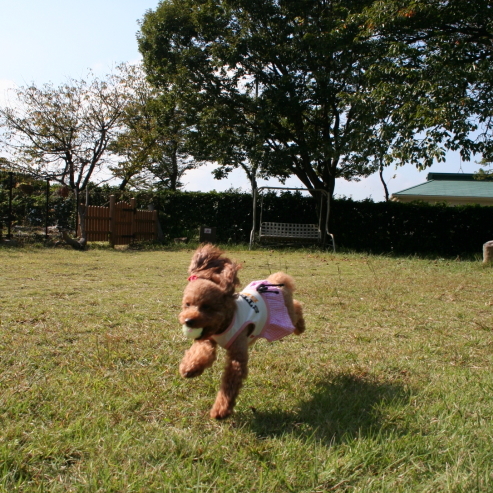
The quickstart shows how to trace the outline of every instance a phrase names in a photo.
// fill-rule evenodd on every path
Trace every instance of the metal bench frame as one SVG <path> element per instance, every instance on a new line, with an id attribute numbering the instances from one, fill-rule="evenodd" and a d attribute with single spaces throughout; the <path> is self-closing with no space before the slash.
<path id="1" fill-rule="evenodd" d="M 319 224 L 287 223 L 273 222 L 262 222 L 263 197 L 262 197 L 260 213 L 260 224 L 258 236 L 258 240 L 287 242 L 306 242 L 323 244 L 324 238 L 322 233 L 325 226 L 326 238 L 330 238 L 333 250 L 335 253 L 335 243 L 333 235 L 328 231 L 328 226 L 330 207 L 330 196 L 325 190 L 319 189 L 314 190 L 321 193 L 321 201 L 325 198 L 327 202 L 327 212 L 324 222 L 320 216 Z M 250 239 L 250 250 L 255 242 L 255 235 L 257 227 L 257 202 L 258 196 L 262 190 L 283 190 L 308 191 L 308 189 L 300 188 L 278 187 L 271 187 L 265 186 L 257 189 L 254 194 L 253 215 L 253 224 Z"/>

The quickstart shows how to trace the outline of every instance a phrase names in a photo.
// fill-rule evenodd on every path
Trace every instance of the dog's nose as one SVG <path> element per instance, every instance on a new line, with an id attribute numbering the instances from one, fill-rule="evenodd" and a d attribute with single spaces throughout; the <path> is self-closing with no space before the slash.
<path id="1" fill-rule="evenodd" d="M 191 318 L 189 318 L 185 320 L 185 325 L 190 328 L 193 328 L 195 325 L 195 319 Z"/>

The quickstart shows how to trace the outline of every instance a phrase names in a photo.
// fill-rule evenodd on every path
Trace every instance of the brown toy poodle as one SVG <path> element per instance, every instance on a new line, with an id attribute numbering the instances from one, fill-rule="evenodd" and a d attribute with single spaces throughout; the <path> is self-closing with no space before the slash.
<path id="1" fill-rule="evenodd" d="M 222 251 L 209 243 L 198 248 L 193 256 L 189 269 L 189 282 L 184 292 L 182 307 L 179 320 L 187 337 L 194 339 L 192 346 L 186 352 L 179 368 L 181 375 L 186 378 L 197 377 L 216 360 L 217 344 L 227 350 L 227 359 L 220 390 L 210 413 L 212 418 L 220 419 L 228 417 L 232 412 L 242 384 L 248 373 L 248 347 L 260 336 L 272 342 L 292 333 L 301 334 L 305 329 L 301 304 L 293 299 L 294 279 L 281 271 L 271 275 L 265 280 L 252 282 L 237 295 L 236 288 L 239 284 L 237 273 L 241 266 L 223 255 Z"/>

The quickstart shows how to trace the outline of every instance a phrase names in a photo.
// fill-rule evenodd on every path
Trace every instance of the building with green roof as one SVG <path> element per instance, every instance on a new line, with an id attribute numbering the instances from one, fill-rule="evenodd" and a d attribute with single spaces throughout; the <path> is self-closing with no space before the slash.
<path id="1" fill-rule="evenodd" d="M 455 205 L 476 204 L 493 206 L 493 179 L 488 177 L 479 179 L 477 174 L 457 173 L 428 173 L 426 182 L 392 194 L 391 200 L 401 202 L 423 201 L 431 203 L 440 203 L 444 202 L 450 205 Z"/>

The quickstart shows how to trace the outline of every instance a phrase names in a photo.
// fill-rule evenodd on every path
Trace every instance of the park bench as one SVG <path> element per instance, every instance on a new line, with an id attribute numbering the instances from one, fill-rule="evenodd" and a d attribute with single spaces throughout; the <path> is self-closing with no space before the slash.
<path id="1" fill-rule="evenodd" d="M 275 222 L 262 222 L 260 226 L 259 235 L 259 239 L 286 241 L 321 240 L 321 233 L 317 224 L 312 224 L 283 223 Z"/>
<path id="2" fill-rule="evenodd" d="M 275 190 L 309 191 L 306 189 L 283 187 L 271 187 L 267 186 L 258 188 L 254 193 L 253 208 L 253 223 L 250 238 L 250 249 L 257 240 L 260 243 L 265 242 L 270 243 L 274 242 L 291 243 L 316 243 L 326 248 L 327 239 L 335 253 L 335 243 L 333 235 L 328 230 L 328 224 L 330 205 L 329 197 L 326 191 L 315 189 L 309 192 L 319 192 L 321 199 L 320 209 L 322 209 L 324 197 L 327 202 L 325 217 L 319 219 L 319 224 L 305 223 L 291 223 L 268 221 L 262 221 L 263 201 L 263 195 L 259 193 L 264 189 L 271 190 Z M 260 224 L 257 232 L 256 220 L 257 214 L 257 199 L 261 195 L 260 216 Z"/>

